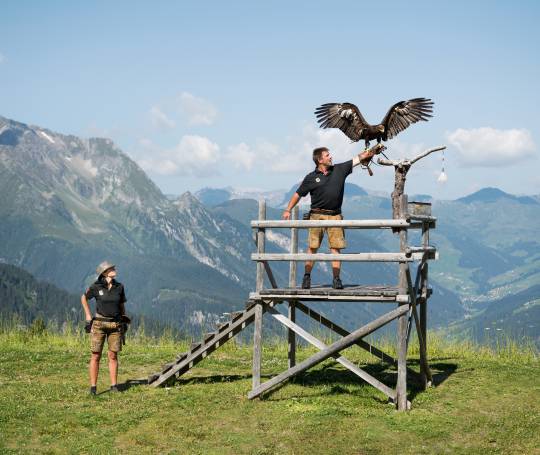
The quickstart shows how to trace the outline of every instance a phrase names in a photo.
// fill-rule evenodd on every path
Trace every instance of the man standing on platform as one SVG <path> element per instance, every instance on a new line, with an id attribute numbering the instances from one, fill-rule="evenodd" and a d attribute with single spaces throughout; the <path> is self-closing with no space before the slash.
<path id="1" fill-rule="evenodd" d="M 332 158 L 328 148 L 322 147 L 313 150 L 313 160 L 316 166 L 314 171 L 306 175 L 300 186 L 291 198 L 281 217 L 289 221 L 291 211 L 301 198 L 309 193 L 311 197 L 311 208 L 309 214 L 309 220 L 342 220 L 341 209 L 344 193 L 345 180 L 352 171 L 354 167 L 360 164 L 368 164 L 373 156 L 384 148 L 378 145 L 363 152 L 351 160 L 333 165 Z M 331 227 L 329 228 L 310 228 L 307 252 L 313 254 L 317 252 L 321 244 L 325 231 L 327 231 L 328 241 L 331 253 L 338 254 L 346 245 L 343 227 Z M 340 277 L 341 261 L 332 261 L 333 281 L 332 288 L 337 289 L 344 289 Z M 307 289 L 311 288 L 311 272 L 315 261 L 305 261 L 305 272 L 302 282 L 302 288 Z"/>

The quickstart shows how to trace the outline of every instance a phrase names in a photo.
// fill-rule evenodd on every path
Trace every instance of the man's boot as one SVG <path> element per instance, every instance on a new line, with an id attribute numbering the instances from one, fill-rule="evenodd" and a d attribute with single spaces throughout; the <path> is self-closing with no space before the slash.
<path id="1" fill-rule="evenodd" d="M 341 280 L 339 276 L 337 276 L 333 278 L 333 282 L 332 287 L 335 289 L 343 289 L 343 285 Z"/>
<path id="2" fill-rule="evenodd" d="M 311 285 L 311 278 L 309 273 L 305 273 L 302 282 L 302 289 L 310 289 Z"/>

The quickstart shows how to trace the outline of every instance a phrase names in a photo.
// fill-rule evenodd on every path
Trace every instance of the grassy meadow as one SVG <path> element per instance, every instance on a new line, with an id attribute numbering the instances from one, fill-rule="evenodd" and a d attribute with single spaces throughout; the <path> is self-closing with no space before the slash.
<path id="1" fill-rule="evenodd" d="M 167 337 L 157 340 L 140 335 L 129 337 L 120 358 L 120 393 L 110 393 L 106 360 L 102 359 L 98 396 L 89 397 L 87 380 L 88 340 L 84 334 L 69 330 L 64 334 L 49 334 L 42 328 L 38 330 L 11 329 L 0 331 L 0 453 L 142 453 L 215 454 L 494 454 L 540 454 L 540 400 L 538 355 L 533 347 L 519 347 L 511 343 L 488 349 L 467 343 L 449 342 L 430 334 L 430 359 L 436 386 L 422 392 L 410 380 L 409 391 L 412 407 L 411 412 L 396 412 L 383 395 L 334 362 L 327 361 L 260 399 L 249 401 L 246 397 L 251 385 L 251 348 L 232 341 L 205 360 L 171 387 L 154 389 L 140 384 L 136 379 L 145 378 L 188 346 Z M 391 386 L 395 383 L 396 371 L 386 367 L 356 346 L 344 352 L 346 356 Z M 286 344 L 267 342 L 263 352 L 263 374 L 268 377 L 286 368 Z M 418 370 L 418 351 L 413 344 L 409 356 L 413 370 Z M 298 354 L 300 360 L 316 351 L 303 347 Z M 394 348 L 389 344 L 385 348 L 391 354 Z"/>

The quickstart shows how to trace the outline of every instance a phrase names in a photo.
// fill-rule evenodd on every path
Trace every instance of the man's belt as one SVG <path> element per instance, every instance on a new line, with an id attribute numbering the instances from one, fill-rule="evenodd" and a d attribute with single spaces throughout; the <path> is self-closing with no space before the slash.
<path id="1" fill-rule="evenodd" d="M 97 316 L 93 318 L 93 320 L 103 322 L 121 322 L 121 318 L 120 317 L 116 318 L 101 317 L 97 317 Z"/>
<path id="2" fill-rule="evenodd" d="M 330 210 L 318 208 L 312 208 L 310 211 L 310 215 L 311 213 L 316 214 L 320 214 L 332 216 L 341 215 L 341 209 L 334 210 Z"/>

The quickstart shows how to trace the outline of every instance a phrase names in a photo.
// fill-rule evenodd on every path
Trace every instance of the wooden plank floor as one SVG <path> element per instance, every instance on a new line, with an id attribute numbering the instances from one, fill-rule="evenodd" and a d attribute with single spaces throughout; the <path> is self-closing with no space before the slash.
<path id="1" fill-rule="evenodd" d="M 265 298 L 309 300 L 335 300 L 352 301 L 356 300 L 363 301 L 396 301 L 398 294 L 398 290 L 397 286 L 385 285 L 345 285 L 343 290 L 334 289 L 329 285 L 315 285 L 308 289 L 303 289 L 298 287 L 292 288 L 286 288 L 264 289 L 257 293 L 250 294 L 250 298 Z"/>

